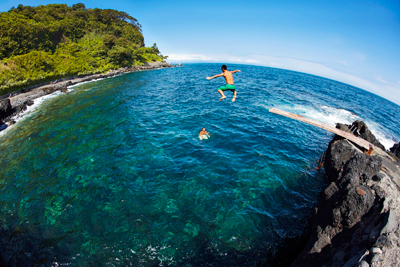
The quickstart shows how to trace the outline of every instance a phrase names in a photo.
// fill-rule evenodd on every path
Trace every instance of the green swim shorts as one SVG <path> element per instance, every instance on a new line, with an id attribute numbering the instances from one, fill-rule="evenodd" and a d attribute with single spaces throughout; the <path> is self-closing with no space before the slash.
<path id="1" fill-rule="evenodd" d="M 236 91 L 236 90 L 235 86 L 230 84 L 227 84 L 223 86 L 217 89 L 223 91 L 229 90 L 232 91 Z"/>

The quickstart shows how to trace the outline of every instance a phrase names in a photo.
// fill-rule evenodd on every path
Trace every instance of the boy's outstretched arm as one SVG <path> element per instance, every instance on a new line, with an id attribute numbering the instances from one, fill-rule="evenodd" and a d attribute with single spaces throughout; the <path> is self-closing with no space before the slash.
<path id="1" fill-rule="evenodd" d="M 211 77 L 207 77 L 206 79 L 208 80 L 223 76 L 223 73 L 217 75 L 215 75 Z"/>
<path id="2" fill-rule="evenodd" d="M 242 72 L 240 70 L 235 70 L 230 73 Z"/>

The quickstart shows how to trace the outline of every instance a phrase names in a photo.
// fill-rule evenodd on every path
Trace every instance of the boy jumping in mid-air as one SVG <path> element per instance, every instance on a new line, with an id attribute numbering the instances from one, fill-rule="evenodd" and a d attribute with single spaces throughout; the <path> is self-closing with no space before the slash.
<path id="1" fill-rule="evenodd" d="M 221 67 L 222 73 L 211 77 L 207 77 L 208 80 L 223 76 L 224 77 L 226 81 L 226 85 L 219 88 L 218 91 L 221 95 L 220 101 L 226 98 L 226 97 L 223 92 L 224 91 L 229 90 L 233 92 L 234 94 L 232 101 L 233 103 L 236 99 L 237 93 L 236 94 L 236 89 L 234 85 L 232 73 L 240 72 L 240 70 L 228 71 L 226 65 L 222 65 Z"/>

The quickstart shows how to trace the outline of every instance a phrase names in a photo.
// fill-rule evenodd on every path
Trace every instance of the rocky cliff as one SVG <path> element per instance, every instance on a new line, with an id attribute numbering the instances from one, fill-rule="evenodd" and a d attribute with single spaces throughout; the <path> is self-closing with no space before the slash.
<path id="1" fill-rule="evenodd" d="M 391 151 L 394 155 L 395 157 L 396 155 L 397 159 L 400 159 L 400 142 L 396 144 L 393 144 L 395 145 L 391 148 L 390 149 L 390 153 Z"/>
<path id="2" fill-rule="evenodd" d="M 310 223 L 311 229 L 311 234 L 304 249 L 292 264 L 292 266 L 393 266 L 398 266 L 400 262 L 400 232 L 398 222 L 400 214 L 400 164 L 395 158 L 385 153 L 367 155 L 357 147 L 347 140 L 335 136 L 328 146 L 325 159 L 325 170 L 330 183 L 322 194 L 319 202 L 315 209 Z M 371 133 L 365 123 L 357 121 L 353 123 L 360 131 L 355 134 L 367 140 L 376 146 L 383 147 Z"/>

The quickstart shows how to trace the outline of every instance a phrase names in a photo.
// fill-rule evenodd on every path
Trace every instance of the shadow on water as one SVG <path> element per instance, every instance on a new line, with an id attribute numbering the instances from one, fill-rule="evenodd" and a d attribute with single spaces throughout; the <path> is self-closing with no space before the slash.
<path id="1" fill-rule="evenodd" d="M 71 256 L 69 252 L 59 247 L 58 243 L 68 235 L 68 232 L 58 237 L 47 237 L 46 239 L 43 229 L 39 226 L 35 227 L 20 225 L 12 227 L 13 226 L 5 225 L 0 230 L 0 244 L 2 249 L 0 251 L 0 266 L 51 266 L 60 259 L 63 261 L 70 261 Z"/>

